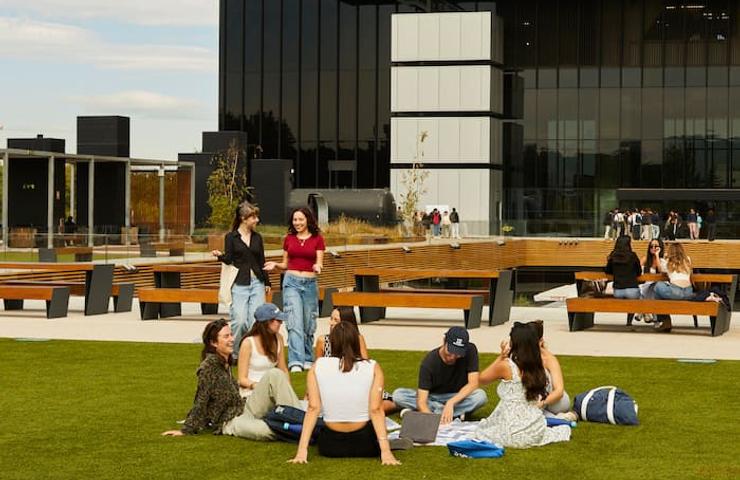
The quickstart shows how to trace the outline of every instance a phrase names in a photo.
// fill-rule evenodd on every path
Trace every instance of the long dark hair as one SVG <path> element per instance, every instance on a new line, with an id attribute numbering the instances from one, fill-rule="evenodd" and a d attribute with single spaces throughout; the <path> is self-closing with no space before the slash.
<path id="1" fill-rule="evenodd" d="M 342 372 L 348 372 L 352 370 L 355 362 L 362 360 L 360 350 L 359 332 L 356 326 L 348 322 L 341 322 L 333 327 L 329 335 L 329 339 L 331 347 L 331 355 L 340 359 L 340 365 Z"/>
<path id="2" fill-rule="evenodd" d="M 636 254 L 632 251 L 631 244 L 631 237 L 625 235 L 621 235 L 616 239 L 613 251 L 609 254 L 608 259 L 615 263 L 624 264 L 632 262 L 636 258 Z"/>
<path id="3" fill-rule="evenodd" d="M 526 392 L 526 399 L 530 401 L 537 400 L 546 396 L 546 388 L 547 380 L 541 357 L 539 339 L 536 330 L 530 326 L 516 321 L 510 332 L 510 357 L 520 370 L 521 380 Z"/>
<path id="4" fill-rule="evenodd" d="M 247 201 L 243 201 L 237 206 L 235 210 L 235 215 L 234 219 L 232 223 L 232 231 L 237 230 L 241 223 L 243 218 L 247 218 L 251 216 L 259 216 L 259 208 L 252 204 Z"/>
<path id="5" fill-rule="evenodd" d="M 339 312 L 340 322 L 346 322 L 351 324 L 358 328 L 355 312 L 353 307 L 343 306 L 338 306 L 333 308 Z"/>
<path id="6" fill-rule="evenodd" d="M 652 264 L 653 258 L 650 245 L 654 242 L 658 242 L 660 250 L 659 254 L 659 258 L 663 258 L 665 253 L 665 248 L 663 240 L 659 238 L 655 238 L 649 241 L 648 241 L 646 257 L 646 262 L 644 266 L 648 271 Z"/>
<path id="7" fill-rule="evenodd" d="M 265 322 L 255 321 L 252 327 L 249 331 L 246 336 L 241 339 L 242 343 L 246 337 L 259 337 L 264 353 L 271 361 L 277 363 L 278 359 L 278 338 L 276 334 L 270 331 L 268 324 L 270 322 Z"/>
<path id="8" fill-rule="evenodd" d="M 304 206 L 304 207 L 295 208 L 291 213 L 289 218 L 288 233 L 293 235 L 298 234 L 293 225 L 293 217 L 296 212 L 301 212 L 306 217 L 307 221 L 307 228 L 309 232 L 313 235 L 318 235 L 320 232 L 316 219 L 313 213 L 309 208 Z"/>
<path id="9" fill-rule="evenodd" d="M 229 325 L 228 321 L 224 319 L 218 319 L 208 323 L 204 329 L 202 336 L 203 348 L 201 354 L 201 361 L 204 360 L 209 353 L 216 354 L 216 349 L 212 343 L 217 343 L 220 330 Z"/>

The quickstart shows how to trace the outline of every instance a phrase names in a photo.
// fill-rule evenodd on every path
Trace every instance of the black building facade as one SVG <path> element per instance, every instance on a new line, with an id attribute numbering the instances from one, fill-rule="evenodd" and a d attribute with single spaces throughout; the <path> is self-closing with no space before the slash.
<path id="1" fill-rule="evenodd" d="M 691 2 L 651 0 L 505 0 L 494 2 L 457 1 L 221 0 L 219 129 L 247 131 L 251 158 L 259 144 L 258 157 L 293 159 L 295 187 L 384 187 L 389 185 L 390 87 L 390 18 L 393 13 L 436 11 L 493 11 L 504 20 L 505 103 L 507 116 L 503 138 L 505 220 L 517 234 L 597 235 L 603 213 L 613 207 L 650 207 L 659 211 L 716 208 L 720 234 L 735 237 L 740 223 L 740 127 L 740 1 L 730 0 Z"/>

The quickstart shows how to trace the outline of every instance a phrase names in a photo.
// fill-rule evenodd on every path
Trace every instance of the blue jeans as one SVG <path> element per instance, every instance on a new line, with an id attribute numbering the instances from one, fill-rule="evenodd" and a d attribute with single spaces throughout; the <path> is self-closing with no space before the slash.
<path id="1" fill-rule="evenodd" d="M 655 296 L 657 299 L 680 300 L 686 300 L 693 297 L 693 287 L 689 286 L 684 288 L 674 285 L 668 282 L 662 281 L 664 282 L 657 282 L 655 286 Z"/>
<path id="2" fill-rule="evenodd" d="M 286 324 L 288 335 L 288 367 L 299 366 L 303 368 L 313 361 L 313 351 L 314 335 L 316 328 L 316 321 L 318 314 L 318 290 L 317 279 L 298 276 L 286 273 L 284 277 L 282 288 L 284 310 L 288 317 Z"/>
<path id="3" fill-rule="evenodd" d="M 637 286 L 633 288 L 617 289 L 616 287 L 614 290 L 614 298 L 629 299 L 640 299 L 640 290 Z"/>
<path id="4" fill-rule="evenodd" d="M 464 413 L 471 413 L 487 403 L 487 393 L 482 389 L 478 388 L 465 398 L 454 406 L 453 413 L 453 417 L 458 417 Z M 417 390 L 408 388 L 397 388 L 392 395 L 393 400 L 400 408 L 409 408 L 417 411 Z M 450 393 L 430 393 L 428 397 L 428 406 L 431 412 L 436 413 L 441 413 L 447 401 L 458 393 L 452 392 Z"/>
<path id="5" fill-rule="evenodd" d="M 239 347 L 242 339 L 251 328 L 254 323 L 254 311 L 261 305 L 265 303 L 265 288 L 264 283 L 253 277 L 249 285 L 242 285 L 234 284 L 231 289 L 232 297 L 232 303 L 230 309 L 230 325 L 234 339 L 234 350 L 233 357 L 238 358 Z"/>

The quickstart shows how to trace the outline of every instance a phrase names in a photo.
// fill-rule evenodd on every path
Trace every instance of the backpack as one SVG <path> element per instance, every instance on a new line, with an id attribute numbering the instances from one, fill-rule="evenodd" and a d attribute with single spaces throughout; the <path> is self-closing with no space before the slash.
<path id="1" fill-rule="evenodd" d="M 504 448 L 496 444 L 485 441 L 477 440 L 461 440 L 448 443 L 447 446 L 451 456 L 455 456 L 463 458 L 501 458 L 504 454 Z"/>
<path id="2" fill-rule="evenodd" d="M 263 419 L 268 426 L 276 436 L 278 440 L 294 443 L 298 442 L 301 436 L 305 412 L 301 409 L 285 405 L 277 405 L 275 409 L 267 414 Z M 319 418 L 310 439 L 310 443 L 314 443 L 324 426 L 323 418 Z"/>
<path id="3" fill-rule="evenodd" d="M 607 423 L 625 425 L 638 425 L 639 423 L 637 416 L 638 411 L 638 407 L 636 403 L 629 394 L 618 388 L 613 386 L 601 386 L 579 394 L 575 397 L 574 406 L 574 410 L 582 420 L 601 423 Z"/>

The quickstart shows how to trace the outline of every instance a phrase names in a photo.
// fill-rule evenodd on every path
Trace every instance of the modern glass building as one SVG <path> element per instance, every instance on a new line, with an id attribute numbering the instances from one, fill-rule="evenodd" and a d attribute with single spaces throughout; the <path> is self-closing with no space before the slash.
<path id="1" fill-rule="evenodd" d="M 659 211 L 716 208 L 722 236 L 734 236 L 740 225 L 740 129 L 740 6 L 738 0 L 690 1 L 631 0 L 503 0 L 495 2 L 400 0 L 221 0 L 221 20 L 219 125 L 221 129 L 247 131 L 252 155 L 294 160 L 296 187 L 387 187 L 390 182 L 391 14 L 450 11 L 490 11 L 502 18 L 504 26 L 504 113 L 501 151 L 503 178 L 503 223 L 513 226 L 515 234 L 597 235 L 604 212 L 613 207 L 650 207 Z"/>

